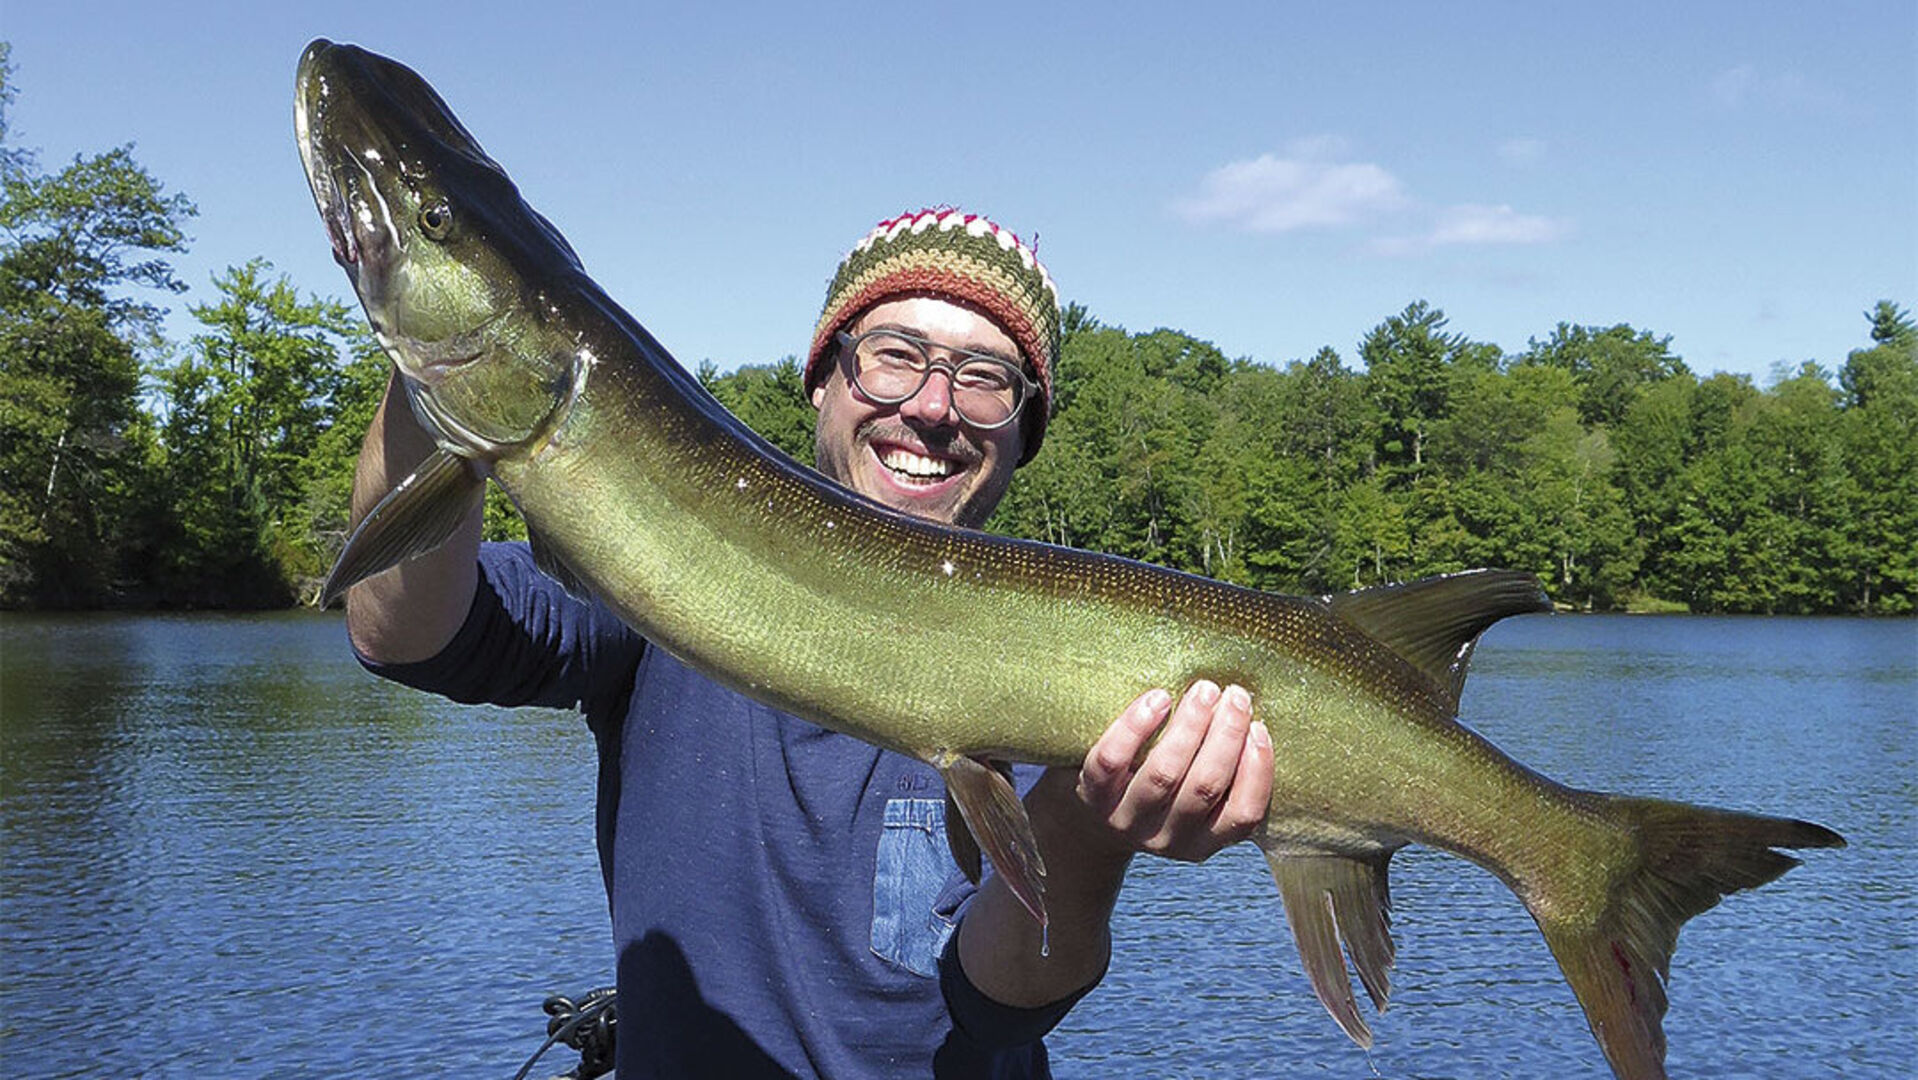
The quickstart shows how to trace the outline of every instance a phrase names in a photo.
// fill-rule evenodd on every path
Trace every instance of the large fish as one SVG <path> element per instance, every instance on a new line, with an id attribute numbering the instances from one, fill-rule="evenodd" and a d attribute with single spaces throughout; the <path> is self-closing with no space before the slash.
<path id="1" fill-rule="evenodd" d="M 1481 571 L 1320 599 L 1265 594 L 1127 560 L 926 523 L 865 500 L 793 463 L 737 422 L 586 276 L 576 256 L 414 71 L 358 48 L 316 40 L 300 59 L 296 130 L 311 187 L 335 251 L 438 450 L 369 514 L 344 549 L 325 596 L 441 543 L 465 511 L 476 476 L 491 476 L 519 505 L 542 564 L 577 591 L 601 597 L 639 632 L 714 678 L 783 710 L 938 766 L 955 805 L 954 854 L 976 875 L 982 850 L 1042 925 L 1044 868 L 1021 803 L 991 761 L 1077 765 L 1110 720 L 1141 690 L 1207 679 L 1246 686 L 1277 750 L 1270 810 L 1256 837 L 1274 872 L 1306 971 L 1320 999 L 1354 1041 L 1370 1044 L 1340 945 L 1376 1006 L 1384 1007 L 1394 950 L 1387 921 L 1387 863 L 1396 849 L 1415 842 L 1454 852 L 1492 871 L 1519 895 L 1541 928 L 1617 1075 L 1633 1080 L 1663 1077 L 1665 977 L 1681 923 L 1734 891 L 1764 884 L 1798 863 L 1777 849 L 1842 846 L 1839 835 L 1814 824 L 1571 789 L 1525 768 L 1456 721 L 1460 688 L 1476 637 L 1499 618 L 1548 606 L 1532 575 Z"/>

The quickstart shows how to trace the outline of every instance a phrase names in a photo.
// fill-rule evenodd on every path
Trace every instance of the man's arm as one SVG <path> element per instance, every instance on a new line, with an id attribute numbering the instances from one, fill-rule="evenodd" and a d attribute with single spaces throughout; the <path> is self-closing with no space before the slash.
<path id="1" fill-rule="evenodd" d="M 1171 696 L 1161 689 L 1134 700 L 1093 747 L 1080 770 L 1048 769 L 1025 799 L 1047 870 L 1045 898 L 1051 922 L 1044 956 L 1038 927 L 998 875 L 988 878 L 959 927 L 958 957 L 968 980 L 989 998 L 1009 1006 L 1032 1008 L 1057 1002 L 1085 989 L 1104 973 L 1110 950 L 1109 920 L 1131 857 L 1141 851 L 1194 863 L 1250 836 L 1265 816 L 1272 783 L 1273 752 L 1265 726 L 1252 722 L 1250 698 L 1243 689 L 1196 682 L 1174 708 Z M 1140 760 L 1145 744 L 1163 723 L 1165 736 Z"/>
<path id="2" fill-rule="evenodd" d="M 459 630 L 470 608 L 477 580 L 477 555 L 481 533 L 484 480 L 474 477 L 471 512 L 447 542 L 434 551 L 357 584 L 346 595 L 348 633 L 353 644 L 368 660 L 389 664 L 420 661 L 438 654 Z M 356 524 L 434 450 L 434 442 L 415 419 L 396 376 L 390 379 L 386 394 L 370 426 L 357 462 L 352 497 L 352 520 Z"/>

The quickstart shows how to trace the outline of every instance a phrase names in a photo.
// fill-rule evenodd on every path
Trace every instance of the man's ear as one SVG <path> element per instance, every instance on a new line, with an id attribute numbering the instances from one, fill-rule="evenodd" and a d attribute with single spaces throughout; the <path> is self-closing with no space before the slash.
<path id="1" fill-rule="evenodd" d="M 826 382 L 829 380 L 823 380 L 816 386 L 812 390 L 810 394 L 810 400 L 816 411 L 822 408 L 824 398 L 826 391 Z"/>

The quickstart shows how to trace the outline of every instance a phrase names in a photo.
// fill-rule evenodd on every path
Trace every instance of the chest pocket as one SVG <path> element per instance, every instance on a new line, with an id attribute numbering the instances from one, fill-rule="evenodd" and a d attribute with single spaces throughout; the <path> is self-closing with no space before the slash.
<path id="1" fill-rule="evenodd" d="M 953 898 L 943 895 L 958 874 L 946 844 L 944 799 L 895 798 L 887 801 L 877 853 L 870 949 L 882 959 L 925 977 L 936 977 L 938 958 L 955 928 Z"/>

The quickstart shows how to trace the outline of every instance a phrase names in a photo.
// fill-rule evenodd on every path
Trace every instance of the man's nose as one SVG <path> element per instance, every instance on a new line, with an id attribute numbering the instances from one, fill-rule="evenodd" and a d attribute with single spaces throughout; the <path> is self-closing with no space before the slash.
<path id="1" fill-rule="evenodd" d="M 902 416 L 929 425 L 943 425 L 957 422 L 952 405 L 952 375 L 945 370 L 935 367 L 928 375 L 926 381 L 913 396 L 900 404 L 899 409 Z"/>

